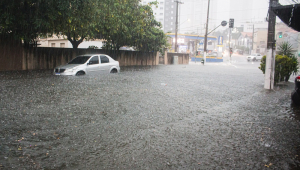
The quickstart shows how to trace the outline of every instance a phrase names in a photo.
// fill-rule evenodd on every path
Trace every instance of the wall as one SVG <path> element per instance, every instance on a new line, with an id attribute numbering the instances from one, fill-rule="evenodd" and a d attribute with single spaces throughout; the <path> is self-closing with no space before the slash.
<path id="1" fill-rule="evenodd" d="M 76 50 L 68 48 L 59 48 L 43 47 L 24 49 L 21 44 L 17 44 L 6 42 L 1 44 L 0 40 L 0 58 L 1 62 L 0 67 L 0 71 L 15 70 L 25 70 L 48 69 L 52 69 L 55 67 L 66 63 L 78 55 L 85 54 L 106 54 L 110 56 L 119 62 L 120 66 L 145 65 L 159 65 L 159 57 L 158 52 L 150 52 L 128 51 L 119 51 L 119 53 L 115 53 L 112 51 L 107 51 L 100 49 L 78 49 Z"/>
<path id="2" fill-rule="evenodd" d="M 189 54 L 185 53 L 165 53 L 165 63 L 163 64 L 173 64 L 173 56 L 178 56 L 178 64 L 189 64 Z"/>
<path id="3" fill-rule="evenodd" d="M 22 59 L 23 58 L 19 57 L 23 55 L 23 51 L 21 41 L 14 41 L 13 38 L 9 37 L 0 37 L 0 70 L 22 70 Z"/>

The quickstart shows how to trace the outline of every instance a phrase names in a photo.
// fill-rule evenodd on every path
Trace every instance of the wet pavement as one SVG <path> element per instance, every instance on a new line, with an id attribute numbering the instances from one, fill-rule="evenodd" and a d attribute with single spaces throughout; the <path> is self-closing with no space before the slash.
<path id="1" fill-rule="evenodd" d="M 94 76 L 64 77 L 52 76 L 50 71 L 10 72 L 0 72 L 0 169 L 128 169 L 286 169 L 299 169 L 300 133 L 299 108 L 291 104 L 290 95 L 294 85 L 291 81 L 278 85 L 272 90 L 263 89 L 264 76 L 258 68 L 259 62 L 247 62 L 242 59 L 234 59 L 231 64 L 226 61 L 223 63 L 203 65 L 199 63 L 191 63 L 187 65 L 165 65 L 142 67 L 123 67 L 120 74 L 114 74 Z"/>

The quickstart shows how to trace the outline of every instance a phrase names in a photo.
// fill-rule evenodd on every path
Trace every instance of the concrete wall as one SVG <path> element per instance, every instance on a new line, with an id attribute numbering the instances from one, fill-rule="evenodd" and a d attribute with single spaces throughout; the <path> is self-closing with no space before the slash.
<path id="1" fill-rule="evenodd" d="M 189 64 L 189 54 L 185 53 L 167 53 L 166 51 L 165 56 L 164 64 L 173 64 L 173 56 L 178 56 L 178 64 Z"/>
<path id="2" fill-rule="evenodd" d="M 106 54 L 110 56 L 119 62 L 121 66 L 146 65 L 159 65 L 159 57 L 158 52 L 150 52 L 128 51 L 119 51 L 119 53 L 115 53 L 112 51 L 107 51 L 100 49 L 78 49 L 76 50 L 68 48 L 59 48 L 43 47 L 24 49 L 21 44 L 17 44 L 6 42 L 1 44 L 0 40 L 0 71 L 13 70 L 25 70 L 48 69 L 52 69 L 59 65 L 65 64 L 73 58 L 78 55 L 85 54 Z"/>

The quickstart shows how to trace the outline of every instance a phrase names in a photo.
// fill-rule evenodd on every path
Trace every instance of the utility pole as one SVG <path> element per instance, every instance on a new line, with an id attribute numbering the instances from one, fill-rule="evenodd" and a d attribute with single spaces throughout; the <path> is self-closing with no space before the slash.
<path id="1" fill-rule="evenodd" d="M 265 79 L 264 88 L 267 89 L 273 89 L 274 87 L 274 81 L 275 63 L 275 40 L 275 30 L 276 16 L 272 10 L 270 10 L 278 4 L 278 0 L 270 0 L 269 3 L 269 8 L 268 31 L 267 50 L 266 64 L 265 73 Z"/>
<path id="2" fill-rule="evenodd" d="M 234 19 L 232 18 L 230 19 L 229 20 L 229 50 L 230 62 L 231 64 L 231 50 L 232 52 L 231 47 L 231 34 L 232 30 L 230 29 L 234 28 Z"/>
<path id="3" fill-rule="evenodd" d="M 176 24 L 175 33 L 175 52 L 177 52 L 177 41 L 178 27 L 178 4 L 180 4 L 178 3 L 183 4 L 182 2 L 177 0 L 178 1 L 173 1 L 177 3 L 176 10 L 176 21 L 175 26 Z"/>
<path id="4" fill-rule="evenodd" d="M 254 48 L 253 45 L 254 47 L 254 22 L 253 24 L 253 28 L 252 41 L 252 46 L 250 54 L 251 54 Z"/>
<path id="5" fill-rule="evenodd" d="M 204 58 L 203 56 L 204 61 L 203 64 L 207 63 L 206 62 L 207 48 L 207 38 L 208 26 L 209 18 L 209 14 L 210 0 L 208 0 L 208 7 L 207 14 L 206 29 L 205 35 L 204 46 Z"/>

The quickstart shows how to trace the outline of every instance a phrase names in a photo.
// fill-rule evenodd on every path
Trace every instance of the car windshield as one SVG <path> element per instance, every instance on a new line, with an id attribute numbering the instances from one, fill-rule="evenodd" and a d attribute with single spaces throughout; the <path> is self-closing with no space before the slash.
<path id="1" fill-rule="evenodd" d="M 68 63 L 69 64 L 83 64 L 92 56 L 79 56 L 75 58 Z"/>

